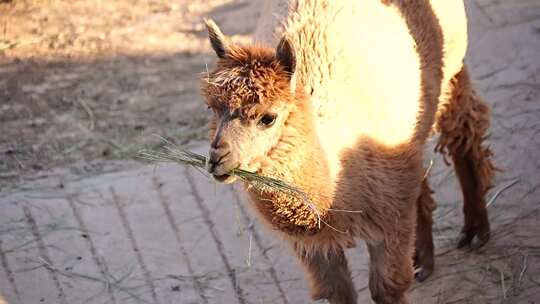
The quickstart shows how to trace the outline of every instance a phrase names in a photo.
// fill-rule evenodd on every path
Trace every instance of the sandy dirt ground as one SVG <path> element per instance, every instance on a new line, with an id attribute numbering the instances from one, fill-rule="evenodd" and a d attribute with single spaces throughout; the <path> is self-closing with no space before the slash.
<path id="1" fill-rule="evenodd" d="M 0 303 L 309 303 L 309 297 L 302 271 L 285 247 L 251 215 L 248 204 L 235 188 L 218 186 L 196 172 L 173 165 L 155 167 L 139 162 L 134 156 L 142 147 L 158 148 L 160 140 L 155 134 L 204 153 L 207 109 L 203 106 L 198 93 L 198 77 L 214 62 L 202 23 L 202 17 L 212 17 L 235 41 L 248 42 L 258 18 L 261 2 L 243 0 L 115 1 L 0 0 Z M 434 164 L 430 174 L 438 205 L 435 215 L 436 271 L 426 282 L 413 284 L 410 296 L 415 303 L 540 303 L 540 2 L 536 0 L 470 0 L 466 1 L 470 24 L 470 45 L 467 59 L 476 87 L 494 110 L 489 139 L 500 171 L 488 199 L 493 236 L 486 246 L 475 252 L 455 250 L 456 237 L 462 225 L 461 196 L 453 173 L 436 154 L 428 153 Z M 361 303 L 369 303 L 366 250 L 362 245 L 347 252 Z"/>
<path id="2" fill-rule="evenodd" d="M 213 62 L 202 26 L 202 16 L 212 17 L 223 24 L 239 40 L 247 40 L 256 22 L 257 3 L 217 1 L 128 1 L 10 1 L 0 5 L 0 92 L 1 96 L 0 117 L 1 125 L 0 142 L 2 180 L 14 180 L 83 159 L 129 159 L 144 144 L 152 145 L 160 141 L 151 135 L 156 134 L 181 142 L 205 138 L 206 108 L 200 103 L 198 80 L 201 73 Z M 241 23 L 232 22 L 240 17 Z"/>

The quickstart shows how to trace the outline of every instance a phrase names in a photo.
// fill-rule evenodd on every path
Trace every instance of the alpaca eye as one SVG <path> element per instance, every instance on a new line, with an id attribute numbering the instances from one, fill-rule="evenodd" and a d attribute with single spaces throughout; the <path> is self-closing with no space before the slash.
<path id="1" fill-rule="evenodd" d="M 266 114 L 260 119 L 259 124 L 265 127 L 270 127 L 275 123 L 277 116 L 276 114 Z"/>

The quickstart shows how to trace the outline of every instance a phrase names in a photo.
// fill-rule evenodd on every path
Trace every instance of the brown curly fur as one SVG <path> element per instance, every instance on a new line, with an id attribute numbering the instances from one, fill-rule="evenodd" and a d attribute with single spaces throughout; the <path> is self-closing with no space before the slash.
<path id="1" fill-rule="evenodd" d="M 433 270 L 432 213 L 436 206 L 422 164 L 424 144 L 432 128 L 441 133 L 436 150 L 452 158 L 463 191 L 465 223 L 458 246 L 470 245 L 476 236 L 482 245 L 489 237 L 489 225 L 484 197 L 492 182 L 494 172 L 490 149 L 482 146 L 489 123 L 488 107 L 472 90 L 466 69 L 462 63 L 464 50 L 460 45 L 447 45 L 440 24 L 448 25 L 452 17 L 438 19 L 431 6 L 435 3 L 440 13 L 445 2 L 421 0 L 399 1 L 381 1 L 401 14 L 414 41 L 420 64 L 420 96 L 414 133 L 409 140 L 395 144 L 388 144 L 373 136 L 360 136 L 338 156 L 342 168 L 332 181 L 330 163 L 317 131 L 317 109 L 312 100 L 319 92 L 313 79 L 308 79 L 305 59 L 316 60 L 310 49 L 300 45 L 304 36 L 290 37 L 297 46 L 300 66 L 296 86 L 291 91 L 292 76 L 278 59 L 273 48 L 230 45 L 227 51 L 213 45 L 220 58 L 215 70 L 202 77 L 202 93 L 216 113 L 237 113 L 246 117 L 259 117 L 270 104 L 286 103 L 292 107 L 279 140 L 266 155 L 265 163 L 258 172 L 296 185 L 309 194 L 312 205 L 272 190 L 261 192 L 247 185 L 246 190 L 260 215 L 273 228 L 282 233 L 307 271 L 314 299 L 327 299 L 333 304 L 355 304 L 357 297 L 343 251 L 354 243 L 354 238 L 365 239 L 370 256 L 369 287 L 376 304 L 408 304 L 405 294 L 413 279 L 413 264 L 420 268 L 417 279 L 424 280 Z M 210 121 L 210 137 L 214 140 L 218 118 L 215 114 Z M 313 6 L 329 4 L 322 0 L 308 3 Z"/>
<path id="2" fill-rule="evenodd" d="M 267 48 L 257 47 L 252 47 L 248 49 L 239 47 L 231 47 L 229 51 L 227 60 L 220 60 L 216 68 L 213 72 L 207 74 L 202 87 L 202 95 L 213 97 L 207 101 L 209 107 L 222 110 L 228 108 L 240 109 L 242 114 L 248 116 L 256 115 L 254 105 L 264 106 L 276 102 L 290 100 L 291 98 L 290 93 L 289 78 L 285 75 L 285 71 L 276 59 L 273 51 Z"/>
<path id="3" fill-rule="evenodd" d="M 463 155 L 469 155 L 475 165 L 474 171 L 477 176 L 478 182 L 478 190 L 480 195 L 484 196 L 491 187 L 494 174 L 495 168 L 490 160 L 492 156 L 492 152 L 489 147 L 481 146 L 484 140 L 489 127 L 490 110 L 486 103 L 478 95 L 471 86 L 467 69 L 464 67 L 451 81 L 451 90 L 452 94 L 447 102 L 442 103 L 437 114 L 436 122 L 436 129 L 441 135 L 436 146 L 435 150 L 444 156 L 447 163 L 446 156 Z"/>

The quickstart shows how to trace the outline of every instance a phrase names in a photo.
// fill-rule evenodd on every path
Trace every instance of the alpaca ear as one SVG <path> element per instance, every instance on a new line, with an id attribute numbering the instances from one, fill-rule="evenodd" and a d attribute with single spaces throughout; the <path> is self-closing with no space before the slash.
<path id="1" fill-rule="evenodd" d="M 204 19 L 208 34 L 211 45 L 215 52 L 218 57 L 224 59 L 229 52 L 231 44 L 230 40 L 223 34 L 217 25 L 213 20 L 209 19 Z"/>
<path id="2" fill-rule="evenodd" d="M 276 49 L 276 58 L 288 73 L 289 72 L 291 79 L 295 71 L 296 65 L 296 57 L 294 48 L 292 44 L 288 38 L 284 36 L 280 41 Z"/>

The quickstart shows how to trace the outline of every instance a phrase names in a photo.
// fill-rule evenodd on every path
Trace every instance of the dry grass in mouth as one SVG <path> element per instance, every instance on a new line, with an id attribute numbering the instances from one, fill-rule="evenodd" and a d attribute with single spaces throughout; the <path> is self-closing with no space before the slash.
<path id="1" fill-rule="evenodd" d="M 190 166 L 199 169 L 205 169 L 207 164 L 207 157 L 184 149 L 162 138 L 165 144 L 161 151 L 147 150 L 140 150 L 137 155 L 140 158 L 155 162 L 171 162 Z M 270 177 L 260 175 L 255 173 L 240 169 L 235 169 L 228 174 L 236 177 L 254 187 L 262 192 L 272 190 L 276 190 L 297 199 L 312 205 L 310 198 L 304 191 L 297 187 L 280 180 Z"/>
<path id="2" fill-rule="evenodd" d="M 261 192 L 278 191 L 294 199 L 297 199 L 308 206 L 313 212 L 317 216 L 319 229 L 321 228 L 321 222 L 332 229 L 342 233 L 347 233 L 332 226 L 321 218 L 321 214 L 319 210 L 312 202 L 311 197 L 318 196 L 315 194 L 308 194 L 298 187 L 277 179 L 240 169 L 234 169 L 228 174 L 236 177 L 252 186 Z M 208 161 L 207 157 L 184 149 L 172 143 L 166 139 L 160 136 L 161 140 L 165 143 L 161 151 L 144 149 L 139 151 L 137 157 L 154 162 L 168 162 L 191 166 L 199 170 L 201 169 L 205 170 Z M 362 213 L 362 211 L 354 210 L 346 210 L 329 208 L 325 208 L 324 211 Z"/>
<path id="3" fill-rule="evenodd" d="M 207 161 L 207 157 L 190 151 L 185 150 L 174 145 L 168 145 L 163 147 L 163 151 L 140 150 L 137 157 L 156 162 L 172 162 L 190 166 L 200 169 L 206 168 Z M 253 186 L 261 191 L 266 191 L 272 189 L 277 190 L 286 194 L 302 200 L 309 200 L 308 196 L 300 189 L 294 186 L 288 184 L 280 180 L 260 175 L 255 173 L 240 169 L 234 169 L 228 174 L 237 177 L 241 180 Z"/>

